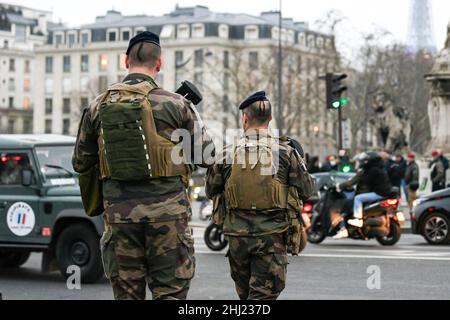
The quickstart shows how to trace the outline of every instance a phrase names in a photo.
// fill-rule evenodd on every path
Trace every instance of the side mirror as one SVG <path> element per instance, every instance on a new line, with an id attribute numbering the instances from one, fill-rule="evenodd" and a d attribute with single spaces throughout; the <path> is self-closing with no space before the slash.
<path id="1" fill-rule="evenodd" d="M 33 174 L 31 170 L 23 170 L 21 173 L 22 185 L 26 187 L 30 187 L 32 185 L 33 181 Z"/>

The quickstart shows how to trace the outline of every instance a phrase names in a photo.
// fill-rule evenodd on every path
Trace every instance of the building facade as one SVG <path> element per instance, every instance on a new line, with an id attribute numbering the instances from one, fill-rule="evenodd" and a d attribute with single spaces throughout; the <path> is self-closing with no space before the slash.
<path id="1" fill-rule="evenodd" d="M 35 56 L 35 50 L 37 46 L 45 44 L 47 40 L 47 25 L 52 13 L 44 11 L 31 9 L 20 6 L 8 5 L 0 3 L 0 133 L 31 133 L 33 130 L 33 102 L 35 81 L 38 81 L 35 74 L 36 63 Z"/>
<path id="2" fill-rule="evenodd" d="M 81 111 L 96 96 L 111 84 L 122 80 L 126 74 L 124 51 L 130 38 L 139 33 L 148 30 L 160 35 L 163 48 L 164 66 L 157 82 L 167 90 L 175 90 L 183 80 L 190 80 L 200 87 L 205 100 L 198 108 L 204 119 L 215 127 L 238 128 L 239 124 L 238 103 L 253 91 L 265 89 L 273 101 L 276 123 L 283 131 L 300 139 L 310 153 L 323 157 L 336 151 L 334 113 L 326 113 L 323 85 L 318 78 L 319 74 L 335 71 L 337 58 L 333 37 L 309 30 L 308 24 L 295 22 L 291 19 L 284 19 L 281 33 L 278 25 L 279 13 L 267 12 L 258 16 L 216 13 L 203 6 L 183 8 L 177 6 L 171 13 L 161 16 L 123 16 L 120 12 L 108 11 L 106 15 L 98 17 L 94 23 L 76 28 L 52 27 L 49 31 L 46 44 L 36 49 L 36 82 L 34 114 L 34 132 L 39 133 L 53 133 L 75 135 Z M 277 84 L 277 49 L 279 37 L 283 40 L 283 92 L 282 107 L 278 107 Z"/>

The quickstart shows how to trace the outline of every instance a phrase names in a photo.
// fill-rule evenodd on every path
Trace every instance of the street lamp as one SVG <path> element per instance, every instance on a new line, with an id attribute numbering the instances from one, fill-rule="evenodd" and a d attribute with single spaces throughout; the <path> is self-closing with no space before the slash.
<path id="1" fill-rule="evenodd" d="M 283 66 L 282 61 L 282 12 L 282 0 L 280 0 L 279 3 L 279 30 L 278 35 L 279 39 L 278 44 L 278 106 L 279 112 L 283 112 L 282 105 L 282 75 L 283 69 L 282 71 Z M 284 129 L 283 128 L 279 128 L 280 132 Z"/>

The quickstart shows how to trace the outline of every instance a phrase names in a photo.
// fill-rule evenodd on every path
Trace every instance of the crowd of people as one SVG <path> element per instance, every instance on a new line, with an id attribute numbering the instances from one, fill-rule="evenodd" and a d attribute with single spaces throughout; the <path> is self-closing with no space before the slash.
<path id="1" fill-rule="evenodd" d="M 350 167 L 350 172 L 353 168 L 350 158 L 345 150 L 341 150 L 338 156 L 334 155 L 331 155 L 326 158 L 324 163 L 321 163 L 319 157 L 306 155 L 306 161 L 308 165 L 308 170 L 311 174 L 324 172 L 341 171 L 346 167 Z"/>
<path id="2" fill-rule="evenodd" d="M 417 158 L 416 154 L 411 152 L 406 155 L 400 153 L 394 154 L 386 150 L 379 153 L 384 161 L 387 173 L 392 186 L 397 187 L 402 190 L 406 197 L 410 208 L 416 199 L 416 194 L 420 187 L 420 168 L 416 160 Z M 354 167 L 353 162 L 348 155 L 345 150 L 341 150 L 338 155 L 329 155 L 322 164 L 318 156 L 307 156 L 308 169 L 311 174 L 325 172 L 330 172 L 335 171 L 344 172 L 347 167 L 350 171 L 354 171 Z M 430 174 L 430 178 L 432 186 L 432 193 L 446 188 L 446 173 L 450 168 L 449 161 L 440 149 L 435 149 L 431 151 L 432 160 L 429 164 Z"/>

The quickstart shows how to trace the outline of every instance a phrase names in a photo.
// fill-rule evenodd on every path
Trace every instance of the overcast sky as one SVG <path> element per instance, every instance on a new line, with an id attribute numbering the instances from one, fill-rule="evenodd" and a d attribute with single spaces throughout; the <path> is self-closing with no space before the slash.
<path id="1" fill-rule="evenodd" d="M 29 7 L 45 9 L 53 11 L 53 20 L 65 22 L 72 26 L 93 22 L 96 16 L 105 14 L 108 9 L 118 10 L 125 14 L 138 14 L 161 15 L 172 11 L 177 3 L 181 6 L 204 5 L 214 11 L 221 12 L 246 13 L 258 15 L 263 11 L 278 10 L 279 0 L 78 0 L 74 1 L 58 0 L 0 0 L 2 2 L 24 5 Z M 390 31 L 399 41 L 405 41 L 408 27 L 410 0 L 287 0 L 283 0 L 283 11 L 285 16 L 301 21 L 313 22 L 323 17 L 330 9 L 336 9 L 349 19 L 347 30 L 353 30 L 357 32 L 370 32 L 376 26 Z M 450 20 L 450 0 L 431 0 L 433 8 L 435 36 L 437 47 L 442 48 L 445 42 L 447 25 Z"/>

